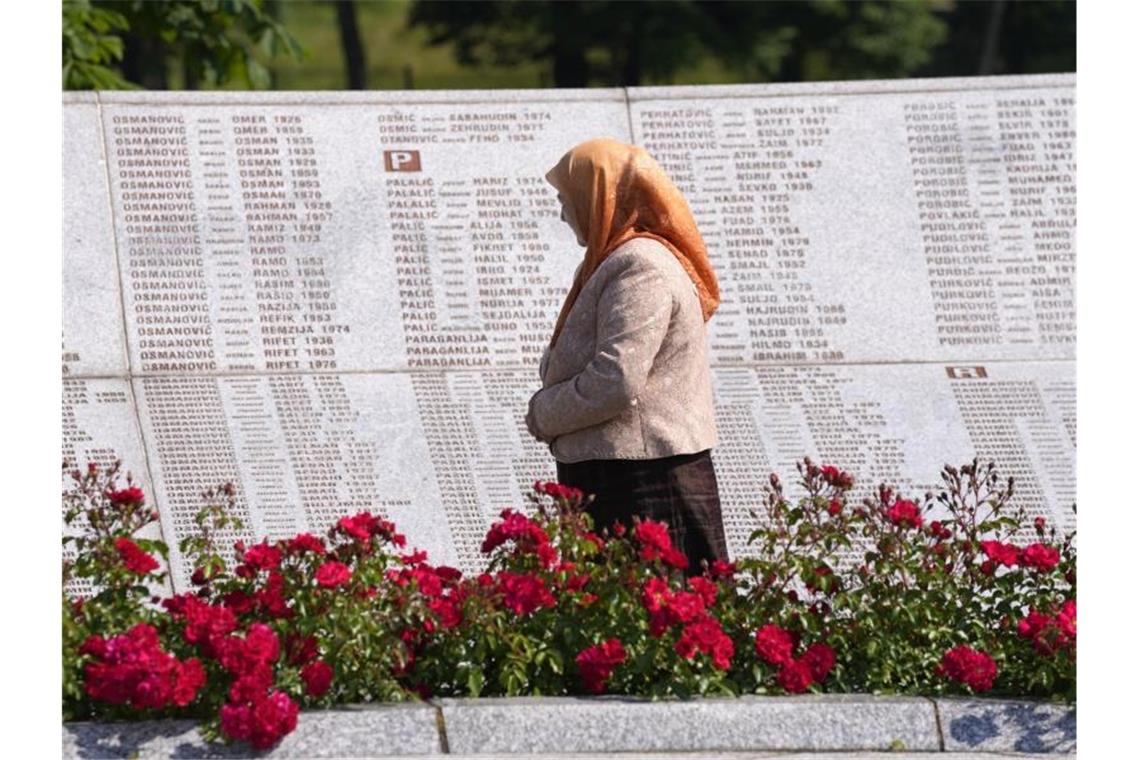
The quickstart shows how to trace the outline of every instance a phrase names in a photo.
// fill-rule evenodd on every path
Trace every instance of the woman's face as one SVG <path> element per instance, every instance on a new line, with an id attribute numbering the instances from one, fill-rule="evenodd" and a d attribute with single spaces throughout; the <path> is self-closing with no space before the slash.
<path id="1" fill-rule="evenodd" d="M 577 238 L 577 241 L 580 246 L 586 246 L 587 242 L 575 225 L 572 214 L 568 213 L 567 207 L 563 195 L 558 192 L 558 199 L 561 204 L 561 208 L 560 219 L 568 225 L 573 231 Z"/>

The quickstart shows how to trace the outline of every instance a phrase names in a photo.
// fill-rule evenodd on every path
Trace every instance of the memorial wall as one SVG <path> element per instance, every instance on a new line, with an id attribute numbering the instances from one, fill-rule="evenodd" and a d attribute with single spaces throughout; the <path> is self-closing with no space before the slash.
<path id="1" fill-rule="evenodd" d="M 532 482 L 556 477 L 551 455 L 524 428 L 526 401 L 539 386 L 537 365 L 581 252 L 543 174 L 574 144 L 601 135 L 645 146 L 687 195 L 720 278 L 723 304 L 709 325 L 720 441 L 714 451 L 731 554 L 743 556 L 759 491 L 771 470 L 790 478 L 803 455 L 845 467 L 867 488 L 885 480 L 920 493 L 937 486 L 940 467 L 982 456 L 1017 478 L 1016 503 L 1073 528 L 1075 424 L 1075 82 L 1072 74 L 811 84 L 504 91 L 390 91 L 365 93 L 107 92 L 65 95 L 65 195 L 63 455 L 79 461 L 124 459 L 159 507 L 176 589 L 184 589 L 191 571 L 173 547 L 190 529 L 203 489 L 232 480 L 249 537 L 322 530 L 338 516 L 365 509 L 384 514 L 435 561 L 475 571 L 483 534 L 504 506 L 524 507 Z"/>

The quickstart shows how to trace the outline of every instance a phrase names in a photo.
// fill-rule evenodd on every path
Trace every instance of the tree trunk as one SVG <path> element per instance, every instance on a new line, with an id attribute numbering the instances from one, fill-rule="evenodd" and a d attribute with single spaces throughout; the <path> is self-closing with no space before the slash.
<path id="1" fill-rule="evenodd" d="M 641 58 L 641 43 L 642 37 L 636 29 L 626 35 L 625 54 L 621 85 L 626 86 L 640 86 L 642 73 Z"/>
<path id="2" fill-rule="evenodd" d="M 585 53 L 585 47 L 573 32 L 578 28 L 581 14 L 581 9 L 578 2 L 565 1 L 553 3 L 550 11 L 554 14 L 553 67 L 554 87 L 589 87 L 589 68 Z M 560 33 L 560 30 L 567 30 L 567 33 Z"/>
<path id="3" fill-rule="evenodd" d="M 186 90 L 199 90 L 199 84 L 196 71 L 195 71 L 188 54 L 184 52 L 182 61 L 183 81 L 183 88 Z"/>
<path id="4" fill-rule="evenodd" d="M 149 90 L 165 90 L 169 89 L 165 56 L 165 48 L 154 40 L 129 33 L 124 34 L 124 52 L 121 67 L 124 78 Z"/>
<path id="5" fill-rule="evenodd" d="M 265 13 L 274 21 L 280 23 L 280 9 L 278 4 L 278 0 L 265 0 L 264 7 Z M 269 77 L 269 90 L 277 90 L 280 85 L 277 65 L 271 60 L 267 66 Z"/>
<path id="6" fill-rule="evenodd" d="M 338 22 L 345 60 L 349 89 L 356 90 L 366 89 L 366 67 L 364 50 L 361 40 L 357 21 L 356 6 L 354 0 L 338 0 L 336 4 Z"/>
<path id="7" fill-rule="evenodd" d="M 1005 0 L 993 0 L 990 7 L 990 14 L 977 75 L 989 75 L 993 73 L 998 44 L 1001 34 L 1002 17 L 1006 6 Z"/>

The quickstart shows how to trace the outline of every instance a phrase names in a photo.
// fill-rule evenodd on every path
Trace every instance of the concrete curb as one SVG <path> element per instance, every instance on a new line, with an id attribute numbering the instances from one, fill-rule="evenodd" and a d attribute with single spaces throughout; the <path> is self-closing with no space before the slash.
<path id="1" fill-rule="evenodd" d="M 659 700 L 623 696 L 442 699 L 429 702 L 365 705 L 302 713 L 296 730 L 271 751 L 257 757 L 298 758 L 458 755 L 463 756 L 587 756 L 600 753 L 669 753 L 673 756 L 765 757 L 770 753 L 798 752 L 809 758 L 824 753 L 938 753 L 942 757 L 1006 757 L 1034 753 L 1070 754 L 1076 752 L 1076 707 L 1038 701 L 837 695 L 820 695 Z M 148 721 L 129 723 L 70 723 L 63 726 L 63 758 L 250 757 L 248 747 L 204 744 L 192 721 Z"/>

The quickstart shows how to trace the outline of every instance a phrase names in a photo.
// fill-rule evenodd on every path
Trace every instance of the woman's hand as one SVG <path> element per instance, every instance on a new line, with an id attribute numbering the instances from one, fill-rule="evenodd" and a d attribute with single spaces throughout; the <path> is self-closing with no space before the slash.
<path id="1" fill-rule="evenodd" d="M 528 410 L 525 419 L 526 426 L 531 435 L 538 440 L 544 443 L 550 443 L 554 440 L 553 437 L 546 437 L 539 431 L 535 422 L 533 409 L 534 405 L 534 399 L 542 392 L 541 390 L 533 394 L 528 404 Z"/>

